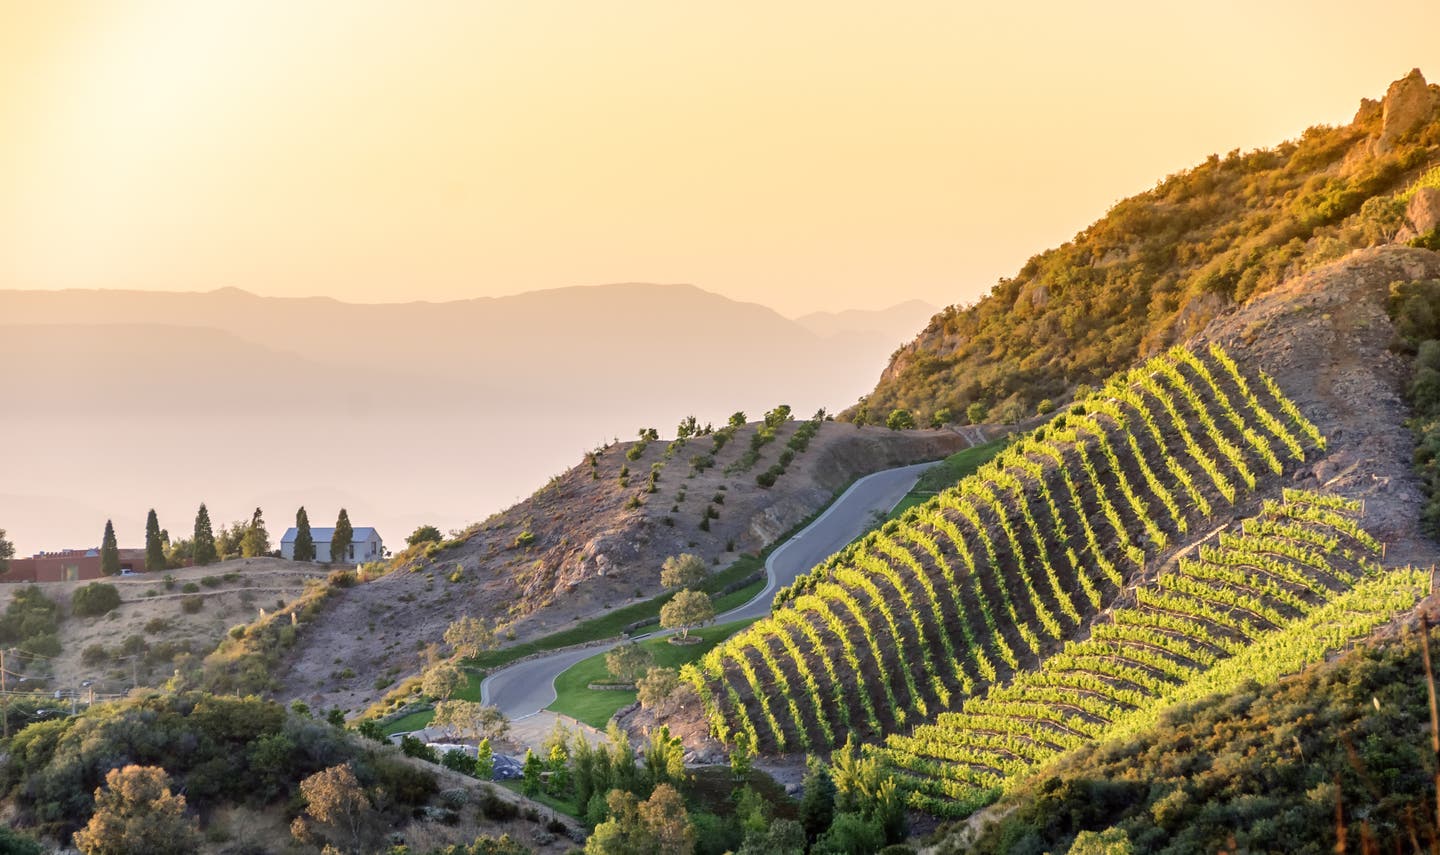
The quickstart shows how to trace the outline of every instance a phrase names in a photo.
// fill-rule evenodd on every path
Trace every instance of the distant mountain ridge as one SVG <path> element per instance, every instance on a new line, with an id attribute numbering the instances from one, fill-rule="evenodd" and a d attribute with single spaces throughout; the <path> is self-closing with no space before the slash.
<path id="1" fill-rule="evenodd" d="M 352 304 L 328 298 L 266 298 L 233 288 L 202 292 L 0 290 L 0 432 L 26 454 L 7 478 L 7 493 L 34 497 L 84 495 L 88 504 L 115 518 L 124 544 L 137 543 L 148 506 L 168 507 L 164 523 L 183 530 L 202 499 L 220 520 L 247 516 L 260 497 L 320 486 L 327 496 L 353 496 L 375 515 L 357 524 L 375 524 L 393 545 L 410 532 L 416 510 L 434 509 L 442 529 L 475 521 L 530 492 L 589 448 L 647 425 L 668 429 L 688 414 L 719 423 L 738 409 L 755 416 L 783 401 L 803 415 L 852 400 L 900 341 L 884 312 L 851 314 L 854 331 L 820 334 L 767 308 L 687 286 L 630 283 L 579 287 L 443 303 Z M 95 542 L 105 519 L 55 519 L 27 510 L 40 504 L 0 500 L 0 520 L 22 551 Z M 267 508 L 276 529 L 295 508 Z M 336 510 L 309 508 L 324 523 Z M 235 454 L 247 465 L 224 465 Z"/>

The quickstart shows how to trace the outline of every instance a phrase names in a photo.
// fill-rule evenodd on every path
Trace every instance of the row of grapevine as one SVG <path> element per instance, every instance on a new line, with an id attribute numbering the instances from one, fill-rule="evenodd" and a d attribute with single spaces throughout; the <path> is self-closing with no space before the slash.
<path id="1" fill-rule="evenodd" d="M 1069 642 L 1040 667 L 965 703 L 961 712 L 945 712 L 906 735 L 891 735 L 877 751 L 901 777 L 913 806 L 942 815 L 964 815 L 993 799 L 1008 782 L 1066 750 L 1087 741 L 1127 734 L 1152 722 L 1165 706 L 1221 689 L 1250 676 L 1281 674 L 1374 629 L 1423 594 L 1427 578 L 1414 570 L 1383 572 L 1375 561 L 1380 545 L 1357 525 L 1358 504 L 1331 496 L 1286 490 L 1284 500 L 1265 502 L 1259 515 L 1232 526 L 1172 571 L 1134 589 L 1134 597 L 1096 621 L 1087 639 Z"/>
<path id="2" fill-rule="evenodd" d="M 775 596 L 776 614 L 715 649 L 683 674 L 707 700 L 713 731 L 723 739 L 738 729 L 758 735 L 757 748 L 776 752 L 836 746 L 852 733 L 874 739 L 952 709 L 1015 673 L 1034 668 L 1115 601 L 1152 555 L 1196 530 L 1201 519 L 1234 502 L 1264 474 L 1281 471 L 1316 442 L 1308 423 L 1271 394 L 1262 375 L 1250 379 L 1219 349 L 1202 356 L 1177 348 L 1117 378 L 1042 428 L 1025 436 L 962 482 L 828 559 Z"/>

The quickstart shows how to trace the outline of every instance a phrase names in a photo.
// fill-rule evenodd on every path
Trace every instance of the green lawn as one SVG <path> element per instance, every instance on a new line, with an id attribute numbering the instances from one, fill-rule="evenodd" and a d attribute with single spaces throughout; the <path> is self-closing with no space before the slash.
<path id="1" fill-rule="evenodd" d="M 588 684 L 610 680 L 603 653 L 580 661 L 559 675 L 554 683 L 558 699 L 547 708 L 599 728 L 604 728 L 616 711 L 636 700 L 636 691 L 590 690 Z M 754 619 L 703 628 L 690 633 L 705 640 L 700 644 L 674 645 L 664 638 L 647 640 L 639 643 L 651 653 L 657 666 L 676 668 L 699 659 L 707 652 L 727 638 L 752 623 Z"/>
<path id="2" fill-rule="evenodd" d="M 924 472 L 915 486 L 896 506 L 886 519 L 896 519 L 910 508 L 924 503 L 940 492 L 951 487 L 999 454 L 1009 443 L 1009 438 L 1003 438 L 968 448 L 954 454 Z"/>
<path id="3" fill-rule="evenodd" d="M 388 735 L 418 730 L 427 726 L 433 717 L 433 710 L 423 710 L 408 714 L 385 725 L 382 730 Z M 480 685 L 482 676 L 473 671 L 467 671 L 467 683 L 453 695 L 454 699 L 479 702 L 480 697 Z"/>
<path id="4" fill-rule="evenodd" d="M 577 819 L 583 819 L 579 808 L 574 801 L 567 799 L 558 799 L 542 791 L 531 798 L 558 813 L 564 814 Z M 515 779 L 497 782 L 502 786 L 516 793 L 523 794 L 523 781 Z"/>
<path id="5" fill-rule="evenodd" d="M 466 663 L 487 672 L 497 670 L 525 656 L 622 635 L 628 625 L 658 615 L 661 608 L 674 594 L 667 593 L 656 597 L 634 603 L 598 617 L 578 623 L 572 627 L 535 640 L 484 653 Z M 763 558 L 749 555 L 742 555 L 724 569 L 710 576 L 700 589 L 713 593 L 754 573 L 763 568 Z M 746 599 L 734 600 L 739 591 L 716 600 L 718 611 L 742 604 Z M 758 586 L 747 586 L 752 598 L 763 586 L 763 579 Z"/>

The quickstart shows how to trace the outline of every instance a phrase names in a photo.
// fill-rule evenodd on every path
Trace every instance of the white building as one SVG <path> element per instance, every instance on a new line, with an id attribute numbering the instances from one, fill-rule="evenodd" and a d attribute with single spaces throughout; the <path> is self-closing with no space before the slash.
<path id="1" fill-rule="evenodd" d="M 333 560 L 345 563 L 361 563 L 379 560 L 385 556 L 383 542 L 374 527 L 357 527 L 353 529 L 352 540 L 347 556 Z M 315 550 L 315 560 L 324 563 L 331 563 L 331 546 L 334 528 L 310 528 Z M 284 558 L 294 561 L 295 541 L 298 529 L 292 526 L 285 533 L 281 541 L 281 553 Z"/>

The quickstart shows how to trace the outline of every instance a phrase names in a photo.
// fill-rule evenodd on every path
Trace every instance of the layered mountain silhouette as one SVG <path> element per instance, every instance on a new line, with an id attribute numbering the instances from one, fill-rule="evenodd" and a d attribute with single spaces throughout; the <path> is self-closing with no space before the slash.
<path id="1" fill-rule="evenodd" d="M 138 542 L 145 510 L 156 505 L 172 534 L 185 532 L 200 500 L 221 520 L 239 519 L 267 500 L 276 531 L 303 501 L 320 525 L 347 501 L 357 524 L 376 525 L 393 545 L 421 520 L 452 527 L 481 518 L 529 492 L 607 438 L 632 436 L 641 425 L 668 429 L 686 415 L 719 422 L 738 409 L 754 416 L 783 401 L 802 414 L 854 400 L 874 373 L 933 308 L 915 302 L 879 312 L 847 312 L 790 320 L 763 306 L 733 300 L 686 285 L 616 284 L 442 303 L 352 304 L 326 298 L 269 298 L 234 289 L 195 293 L 128 291 L 0 291 L 0 428 L 19 459 L 0 498 L 0 518 L 21 550 L 93 545 L 105 520 L 97 513 L 56 515 L 51 497 L 67 496 L 116 519 L 122 542 Z"/>

